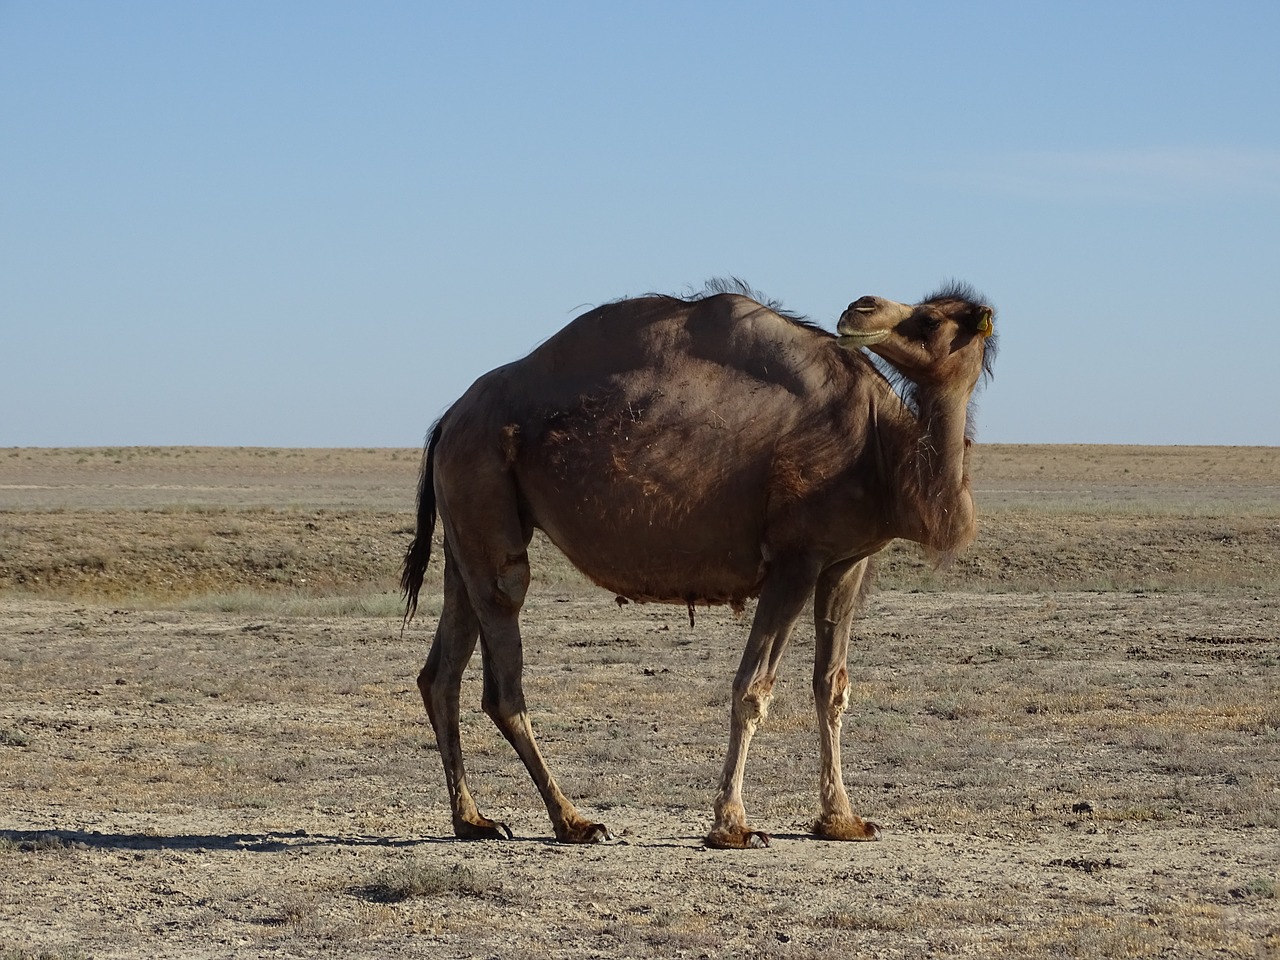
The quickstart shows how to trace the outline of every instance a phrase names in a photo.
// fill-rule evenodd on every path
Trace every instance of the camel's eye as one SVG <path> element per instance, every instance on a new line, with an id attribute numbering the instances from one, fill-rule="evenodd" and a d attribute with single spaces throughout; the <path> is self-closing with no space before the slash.
<path id="1" fill-rule="evenodd" d="M 941 319 L 936 315 L 926 313 L 920 317 L 919 325 L 922 339 L 927 339 L 935 333 L 941 324 Z"/>

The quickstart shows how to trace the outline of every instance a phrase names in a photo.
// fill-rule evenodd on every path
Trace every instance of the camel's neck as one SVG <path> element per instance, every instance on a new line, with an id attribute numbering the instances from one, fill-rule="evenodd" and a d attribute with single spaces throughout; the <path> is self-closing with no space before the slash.
<path id="1" fill-rule="evenodd" d="M 974 510 L 968 474 L 968 441 L 966 433 L 969 391 L 944 391 L 920 386 L 916 393 L 918 417 L 903 409 L 890 456 L 896 475 L 891 481 L 898 486 L 899 521 L 905 529 L 901 536 L 921 543 L 928 549 L 945 556 L 962 548 L 972 541 L 975 533 Z"/>

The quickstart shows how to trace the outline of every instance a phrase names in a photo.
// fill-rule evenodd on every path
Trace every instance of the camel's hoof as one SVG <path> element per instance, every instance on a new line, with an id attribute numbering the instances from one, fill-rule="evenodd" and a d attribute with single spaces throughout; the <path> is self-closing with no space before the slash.
<path id="1" fill-rule="evenodd" d="M 513 834 L 507 824 L 481 817 L 479 822 L 463 821 L 457 821 L 454 825 L 455 836 L 460 839 L 469 840 L 513 840 Z"/>
<path id="2" fill-rule="evenodd" d="M 615 837 L 604 824 L 598 823 L 584 822 L 557 830 L 557 840 L 563 843 L 584 844 L 601 843 L 613 841 Z"/>
<path id="3" fill-rule="evenodd" d="M 880 839 L 881 829 L 878 824 L 856 817 L 832 816 L 821 818 L 814 823 L 812 831 L 815 836 L 821 839 L 847 841 L 874 841 Z"/>
<path id="4" fill-rule="evenodd" d="M 771 846 L 771 839 L 769 835 L 761 831 L 750 830 L 744 827 L 725 828 L 714 829 L 705 839 L 705 843 L 709 847 L 717 849 L 762 849 Z"/>

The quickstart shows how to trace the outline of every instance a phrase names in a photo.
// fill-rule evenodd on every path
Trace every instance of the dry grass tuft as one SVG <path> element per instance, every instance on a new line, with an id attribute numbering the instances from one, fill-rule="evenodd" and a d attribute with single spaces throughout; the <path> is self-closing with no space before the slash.
<path id="1" fill-rule="evenodd" d="M 1271 900 L 1276 898 L 1276 879 L 1268 877 L 1260 877 L 1252 880 L 1247 883 L 1229 890 L 1230 896 L 1236 899 L 1256 899 Z"/>
<path id="2" fill-rule="evenodd" d="M 456 864 L 450 867 L 410 859 L 382 868 L 368 883 L 354 887 L 353 892 L 369 900 L 384 903 L 395 903 L 418 897 L 461 896 L 482 896 L 491 889 L 491 885 L 481 881 L 476 872 L 464 865 Z"/>
<path id="3" fill-rule="evenodd" d="M 74 848 L 70 842 L 52 833 L 48 833 L 37 836 L 18 839 L 0 834 L 0 854 L 7 853 L 34 853 L 41 854 L 56 853 L 60 854 L 68 852 Z"/>

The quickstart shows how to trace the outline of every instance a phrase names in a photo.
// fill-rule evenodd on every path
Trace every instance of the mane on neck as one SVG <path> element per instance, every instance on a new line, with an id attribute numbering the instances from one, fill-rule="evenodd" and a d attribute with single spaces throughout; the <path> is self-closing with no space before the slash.
<path id="1" fill-rule="evenodd" d="M 976 535 L 969 469 L 971 438 L 970 398 L 954 399 L 942 393 L 902 380 L 896 386 L 885 377 L 881 411 L 872 425 L 888 503 L 893 503 L 898 536 L 920 543 L 935 567 L 948 564 Z"/>

